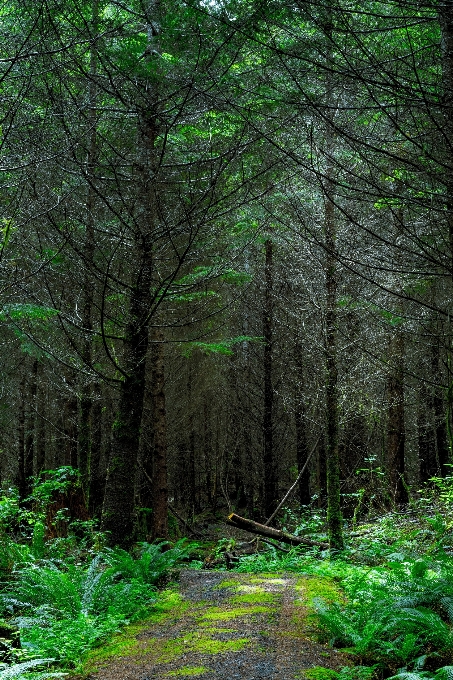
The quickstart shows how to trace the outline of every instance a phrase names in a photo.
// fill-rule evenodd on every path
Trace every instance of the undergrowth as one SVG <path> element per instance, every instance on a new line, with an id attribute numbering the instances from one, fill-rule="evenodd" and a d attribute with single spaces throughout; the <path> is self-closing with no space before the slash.
<path id="1" fill-rule="evenodd" d="M 453 523 L 448 520 L 453 498 L 453 477 L 435 481 L 441 494 L 429 489 L 403 513 L 399 512 L 388 513 L 354 529 L 347 537 L 348 547 L 333 559 L 320 550 L 299 546 L 283 553 L 279 545 L 240 559 L 236 570 L 243 572 L 293 572 L 331 578 L 341 590 L 337 601 L 316 598 L 312 604 L 317 616 L 320 639 L 349 653 L 357 671 L 346 670 L 334 677 L 352 674 L 356 677 L 359 668 L 376 677 L 403 680 L 453 680 L 453 580 Z M 301 527 L 287 527 L 295 533 L 303 534 L 308 521 L 304 518 Z M 316 531 L 319 538 L 323 537 L 317 514 Z"/>
<path id="2" fill-rule="evenodd" d="M 18 679 L 41 680 L 50 677 L 60 677 L 65 670 L 78 668 L 86 652 L 108 639 L 124 625 L 148 617 L 159 596 L 157 588 L 169 571 L 193 552 L 195 545 L 183 539 L 171 547 L 167 544 L 138 543 L 132 553 L 119 548 L 107 549 L 103 535 L 94 530 L 94 523 L 90 521 L 71 520 L 67 513 L 49 512 L 55 492 L 61 497 L 70 487 L 78 484 L 77 473 L 71 468 L 60 468 L 47 478 L 42 476 L 36 480 L 31 496 L 21 505 L 14 489 L 6 490 L 0 500 L 0 680 Z"/>

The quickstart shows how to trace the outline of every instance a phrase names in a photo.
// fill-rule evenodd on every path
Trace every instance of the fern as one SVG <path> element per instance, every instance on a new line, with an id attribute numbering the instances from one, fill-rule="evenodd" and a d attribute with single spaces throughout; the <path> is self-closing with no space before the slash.
<path id="1" fill-rule="evenodd" d="M 10 680 L 14 678 L 22 678 L 25 672 L 39 667 L 45 664 L 51 663 L 55 661 L 53 658 L 44 658 L 40 659 L 35 659 L 20 663 L 11 665 L 1 670 L 0 671 L 0 680 Z M 50 677 L 62 677 L 63 673 L 40 673 L 39 677 L 44 679 Z"/>
<path id="2" fill-rule="evenodd" d="M 19 568 L 14 573 L 15 581 L 9 585 L 9 591 L 0 597 L 4 607 L 16 614 L 15 623 L 20 628 L 21 646 L 30 656 L 51 658 L 67 666 L 76 666 L 84 652 L 97 645 L 126 623 L 146 615 L 157 597 L 155 583 L 180 560 L 186 558 L 195 546 L 181 540 L 173 549 L 162 552 L 163 545 L 141 543 L 138 559 L 121 549 L 105 550 L 93 559 L 85 570 L 75 566 L 60 568 L 49 560 Z"/>

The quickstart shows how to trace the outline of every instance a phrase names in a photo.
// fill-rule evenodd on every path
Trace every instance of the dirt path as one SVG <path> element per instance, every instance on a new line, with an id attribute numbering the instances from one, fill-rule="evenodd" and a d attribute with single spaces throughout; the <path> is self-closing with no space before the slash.
<path id="1" fill-rule="evenodd" d="M 198 677 L 207 680 L 310 680 L 310 671 L 307 676 L 304 671 L 316 667 L 338 669 L 348 663 L 346 657 L 338 652 L 313 640 L 313 623 L 306 605 L 316 593 L 329 597 L 333 587 L 317 579 L 292 575 L 259 575 L 195 571 L 186 570 L 181 573 L 179 594 L 167 594 L 161 607 L 148 624 L 130 627 L 126 635 L 119 636 L 107 647 L 93 654 L 87 668 L 93 680 L 161 680 Z"/>

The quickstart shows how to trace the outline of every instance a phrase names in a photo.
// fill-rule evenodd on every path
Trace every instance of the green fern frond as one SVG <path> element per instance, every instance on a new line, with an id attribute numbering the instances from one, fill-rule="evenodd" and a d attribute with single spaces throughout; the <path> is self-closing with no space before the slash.
<path id="1" fill-rule="evenodd" d="M 46 658 L 44 659 L 36 659 L 12 665 L 0 671 L 0 680 L 10 680 L 13 678 L 21 678 L 26 671 L 54 662 L 54 658 Z M 57 675 L 60 677 L 65 674 L 54 674 L 49 673 L 41 676 L 42 678 Z"/>
<path id="2" fill-rule="evenodd" d="M 387 679 L 390 680 L 430 680 L 434 677 L 431 673 L 424 671 L 402 671 L 395 675 Z"/>

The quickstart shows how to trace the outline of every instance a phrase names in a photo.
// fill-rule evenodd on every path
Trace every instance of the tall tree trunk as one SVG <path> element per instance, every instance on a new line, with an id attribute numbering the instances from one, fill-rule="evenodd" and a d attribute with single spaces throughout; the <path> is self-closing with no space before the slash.
<path id="1" fill-rule="evenodd" d="M 21 378 L 19 390 L 19 406 L 18 419 L 17 442 L 17 476 L 19 492 L 21 498 L 25 497 L 27 492 L 25 466 L 25 440 L 26 436 L 25 429 L 26 416 L 25 411 L 25 401 L 26 385 L 25 370 L 24 370 Z"/>
<path id="2" fill-rule="evenodd" d="M 140 187 L 142 211 L 133 225 L 133 260 L 136 266 L 130 293 L 127 325 L 124 340 L 124 373 L 120 388 L 117 416 L 113 426 L 113 433 L 102 515 L 101 530 L 108 532 L 110 544 L 127 548 L 133 543 L 135 481 L 145 387 L 146 358 L 148 347 L 148 328 L 152 304 L 153 244 L 157 213 L 157 180 L 159 156 L 155 151 L 155 144 L 158 132 L 157 119 L 157 94 L 154 84 L 146 83 L 147 95 L 139 110 L 139 151 L 141 179 Z M 154 28 L 150 24 L 148 31 L 150 49 L 155 33 Z M 154 3 L 150 3 L 149 16 L 151 21 Z"/>
<path id="3" fill-rule="evenodd" d="M 392 364 L 387 381 L 388 408 L 387 419 L 387 464 L 390 496 L 395 503 L 407 503 L 407 490 L 404 478 L 405 472 L 405 422 L 404 399 L 404 336 L 401 329 L 396 328 L 389 345 L 389 356 Z"/>
<path id="4" fill-rule="evenodd" d="M 435 387 L 433 390 L 432 402 L 434 419 L 434 430 L 438 464 L 440 475 L 444 477 L 451 474 L 449 465 L 450 459 L 450 453 L 448 445 L 447 419 L 448 417 L 447 410 L 448 406 L 447 401 L 444 397 L 444 392 L 440 387 Z M 434 338 L 432 349 L 432 374 L 436 382 L 440 386 L 442 383 L 442 370 L 440 350 L 440 342 L 438 338 Z"/>
<path id="5" fill-rule="evenodd" d="M 147 316 L 151 302 L 150 297 L 152 257 L 150 244 L 145 241 L 142 253 L 137 253 L 141 265 L 131 294 L 128 323 L 124 342 L 125 348 L 125 365 L 127 373 L 121 384 L 117 414 L 113 427 L 113 433 L 102 514 L 101 530 L 109 533 L 109 545 L 118 545 L 127 549 L 133 543 L 135 474 L 139 444 L 145 382 L 145 363 L 148 343 Z"/>
<path id="6" fill-rule="evenodd" d="M 95 175 L 98 152 L 97 143 L 97 87 L 96 83 L 97 69 L 97 39 L 99 15 L 99 5 L 98 0 L 92 0 L 92 38 L 90 56 L 90 67 L 88 133 L 89 144 L 87 158 L 87 177 L 88 185 L 86 207 L 86 227 L 83 251 L 84 265 L 84 278 L 82 320 L 85 336 L 82 350 L 83 360 L 87 368 L 91 367 L 92 361 L 92 337 L 93 327 L 92 323 L 93 289 L 92 270 L 94 261 L 95 243 L 95 236 L 94 232 L 96 203 L 95 182 Z M 93 387 L 90 380 L 82 374 L 78 435 L 78 466 L 86 499 L 89 501 L 89 492 L 91 444 L 91 416 L 93 405 Z"/>
<path id="7" fill-rule="evenodd" d="M 38 373 L 39 377 L 37 391 L 37 403 L 36 426 L 36 453 L 34 463 L 34 474 L 37 475 L 45 469 L 46 455 L 46 443 L 47 439 L 46 432 L 46 414 L 47 392 L 46 386 L 43 381 L 42 370 L 42 364 Z"/>
<path id="8" fill-rule="evenodd" d="M 167 427 L 165 397 L 165 351 L 164 336 L 161 330 L 155 329 L 152 335 L 151 355 L 152 364 L 153 432 L 153 453 L 152 496 L 153 500 L 152 529 L 153 539 L 160 538 L 168 538 L 168 492 L 167 469 Z"/>
<path id="9" fill-rule="evenodd" d="M 306 462 L 308 453 L 305 406 L 303 388 L 303 376 L 304 378 L 302 347 L 298 342 L 295 351 L 295 361 L 297 369 L 295 396 L 295 408 L 294 412 L 296 436 L 296 448 L 298 473 L 300 474 Z M 311 500 L 310 487 L 310 474 L 309 465 L 299 479 L 299 498 L 301 505 L 309 505 Z"/>
<path id="10" fill-rule="evenodd" d="M 342 550 L 344 546 L 343 535 L 340 488 L 339 435 L 338 378 L 337 359 L 337 271 L 335 209 L 333 201 L 333 184 L 330 179 L 332 169 L 328 160 L 329 165 L 326 174 L 329 179 L 325 199 L 325 214 L 324 218 L 325 230 L 326 260 L 325 272 L 326 294 L 326 316 L 325 339 L 326 363 L 326 416 L 327 420 L 326 439 L 327 495 L 328 504 L 327 513 L 329 543 L 332 550 Z"/>
<path id="11" fill-rule="evenodd" d="M 35 438 L 36 432 L 36 402 L 37 388 L 38 360 L 34 359 L 32 365 L 28 382 L 28 404 L 26 420 L 26 430 L 24 456 L 24 467 L 25 489 L 27 494 L 31 491 L 30 478 L 33 476 L 34 468 Z"/>
<path id="12" fill-rule="evenodd" d="M 273 430 L 274 406 L 274 397 L 272 376 L 273 370 L 273 313 L 274 309 L 273 290 L 273 278 L 274 274 L 273 259 L 273 241 L 268 237 L 265 242 L 265 280 L 263 322 L 264 354 L 263 366 L 264 374 L 264 403 L 263 426 L 263 452 L 264 474 L 264 511 L 267 518 L 271 515 L 278 500 L 278 491 L 277 468 L 274 453 Z"/>
<path id="13" fill-rule="evenodd" d="M 447 166 L 444 174 L 446 226 L 448 231 L 450 250 L 450 274 L 453 281 L 453 0 L 440 0 L 438 7 L 439 20 L 441 31 L 442 65 L 443 93 L 443 111 L 444 123 L 441 128 L 442 136 L 440 140 L 441 148 L 445 150 L 445 162 Z M 443 456 L 442 472 L 448 469 L 446 462 L 450 457 L 453 446 L 453 375 L 451 369 L 453 363 L 451 346 L 448 351 L 447 364 L 449 381 L 447 395 L 446 431 L 448 438 L 448 448 L 446 452 L 441 448 L 439 454 Z"/>
<path id="14" fill-rule="evenodd" d="M 78 400 L 76 392 L 76 386 L 78 377 L 76 371 L 67 371 L 65 377 L 66 393 L 63 403 L 63 407 L 61 411 L 61 427 L 63 434 L 63 443 L 56 455 L 56 466 L 67 465 L 77 469 L 78 463 L 77 459 L 78 437 Z"/>
<path id="15" fill-rule="evenodd" d="M 186 491 L 186 502 L 189 512 L 195 514 L 198 509 L 198 504 L 196 484 L 195 440 L 196 436 L 194 419 L 193 386 L 194 372 L 191 358 L 189 359 L 187 385 L 187 394 L 189 410 L 188 417 L 188 436 L 184 467 L 186 478 L 185 493 Z"/>

